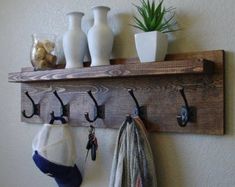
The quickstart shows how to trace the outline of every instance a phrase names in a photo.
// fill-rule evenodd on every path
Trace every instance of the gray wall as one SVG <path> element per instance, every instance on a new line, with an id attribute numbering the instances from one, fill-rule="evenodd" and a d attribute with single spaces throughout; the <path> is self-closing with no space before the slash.
<path id="1" fill-rule="evenodd" d="M 24 124 L 20 122 L 20 85 L 7 83 L 7 72 L 19 71 L 21 67 L 30 66 L 29 53 L 31 42 L 30 34 L 39 32 L 55 33 L 60 36 L 67 30 L 67 22 L 65 13 L 76 10 L 84 11 L 86 15 L 82 26 L 87 30 L 90 25 L 92 16 L 91 7 L 98 5 L 106 5 L 111 7 L 109 20 L 116 35 L 113 57 L 131 57 L 136 56 L 133 40 L 133 34 L 135 30 L 128 26 L 131 20 L 130 15 L 134 13 L 134 9 L 131 3 L 137 3 L 138 0 L 129 1 L 123 0 L 103 0 L 91 1 L 71 0 L 63 1 L 43 0 L 39 1 L 33 0 L 23 0 L 19 1 L 7 0 L 0 0 L 0 7 L 0 84 L 1 88 L 0 99 L 0 187 L 7 187 L 40 187 L 44 186 L 49 187 L 56 186 L 53 180 L 39 172 L 31 160 L 31 141 L 41 126 Z M 221 1 L 217 0 L 166 0 L 164 4 L 177 7 L 177 18 L 183 30 L 170 37 L 169 52 L 180 52 L 219 49 L 226 49 L 226 106 L 227 134 L 223 136 L 215 136 L 180 134 L 151 134 L 151 142 L 155 159 L 159 186 L 164 187 L 230 187 L 235 186 L 235 142 L 234 127 L 235 83 L 235 67 L 234 63 L 235 53 L 235 28 L 234 13 L 235 5 L 234 0 Z M 78 151 L 78 164 L 84 175 L 83 187 L 107 187 L 116 135 L 116 130 L 107 130 L 97 129 L 97 136 L 100 144 L 97 161 L 84 163 L 85 152 L 84 148 L 88 129 L 82 128 L 74 128 L 73 131 L 76 137 L 76 144 Z"/>

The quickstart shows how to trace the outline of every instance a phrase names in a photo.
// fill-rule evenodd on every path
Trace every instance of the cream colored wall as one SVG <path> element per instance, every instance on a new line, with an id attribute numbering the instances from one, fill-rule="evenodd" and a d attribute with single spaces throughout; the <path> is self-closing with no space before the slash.
<path id="1" fill-rule="evenodd" d="M 65 14 L 70 11 L 78 10 L 86 12 L 84 25 L 86 31 L 92 18 L 91 8 L 95 5 L 106 5 L 111 7 L 109 20 L 116 36 L 113 56 L 123 57 L 136 56 L 133 41 L 133 29 L 128 26 L 131 20 L 130 15 L 134 12 L 131 3 L 137 3 L 137 0 L 108 0 L 85 1 L 79 0 L 43 0 L 39 1 L 33 0 L 23 0 L 19 1 L 7 0 L 0 0 L 0 82 L 0 104 L 0 187 L 49 187 L 56 186 L 53 180 L 39 172 L 31 160 L 31 142 L 34 136 L 41 127 L 20 123 L 20 85 L 7 83 L 7 73 L 17 71 L 22 67 L 29 66 L 29 51 L 31 43 L 30 33 L 39 32 L 55 33 L 61 35 L 65 32 L 67 25 Z M 234 114 L 235 98 L 234 75 L 235 67 L 234 63 L 235 57 L 235 26 L 234 15 L 235 5 L 234 0 L 221 1 L 217 0 L 165 0 L 166 5 L 177 7 L 177 18 L 183 30 L 171 37 L 169 52 L 199 51 L 203 50 L 222 49 L 226 50 L 226 122 L 227 135 L 223 136 L 214 136 L 182 134 L 155 134 L 151 136 L 151 142 L 154 153 L 158 177 L 159 187 L 235 187 L 235 136 L 234 131 L 235 119 Z M 99 142 L 98 160 L 94 162 L 88 162 L 84 165 L 85 148 L 84 148 L 88 129 L 77 127 L 74 131 L 79 156 L 78 164 L 84 175 L 83 187 L 107 187 L 116 135 L 116 131 L 97 129 L 97 135 Z"/>

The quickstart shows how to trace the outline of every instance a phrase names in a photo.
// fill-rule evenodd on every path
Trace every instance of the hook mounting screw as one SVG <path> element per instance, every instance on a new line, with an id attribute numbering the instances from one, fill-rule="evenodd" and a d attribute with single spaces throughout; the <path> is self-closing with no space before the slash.
<path id="1" fill-rule="evenodd" d="M 177 121 L 179 126 L 184 127 L 186 126 L 188 122 L 195 122 L 196 120 L 196 108 L 188 105 L 188 103 L 184 92 L 184 88 L 180 86 L 179 91 L 184 101 L 184 103 L 185 105 L 181 107 L 181 110 L 179 115 L 177 115 Z"/>
<path id="2" fill-rule="evenodd" d="M 93 101 L 95 105 L 96 111 L 95 110 L 95 115 L 93 119 L 90 119 L 89 113 L 87 112 L 84 114 L 87 121 L 90 122 L 94 122 L 99 118 L 104 119 L 105 117 L 105 106 L 103 105 L 98 105 L 98 104 L 91 91 L 90 89 L 88 92 L 87 90 L 88 95 L 90 96 Z"/>
<path id="3" fill-rule="evenodd" d="M 25 94 L 30 100 L 32 104 L 33 111 L 31 115 L 27 115 L 25 110 L 22 111 L 22 115 L 26 118 L 31 118 L 35 115 L 38 115 L 39 117 L 40 113 L 40 104 L 38 103 L 39 104 L 35 104 L 35 103 L 29 94 L 27 90 L 25 93 Z"/>

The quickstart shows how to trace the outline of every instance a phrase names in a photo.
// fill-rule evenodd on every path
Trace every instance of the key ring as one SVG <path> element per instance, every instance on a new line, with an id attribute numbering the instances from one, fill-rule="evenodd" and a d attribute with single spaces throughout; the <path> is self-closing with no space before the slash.
<path id="1" fill-rule="evenodd" d="M 90 149 L 91 151 L 91 158 L 94 162 L 96 159 L 96 152 L 98 148 L 98 144 L 97 139 L 95 135 L 95 127 L 91 125 L 90 126 L 90 127 L 88 131 L 89 132 L 88 136 L 88 140 L 86 148 L 87 150 L 86 158 L 85 160 L 86 162 L 88 155 Z"/>

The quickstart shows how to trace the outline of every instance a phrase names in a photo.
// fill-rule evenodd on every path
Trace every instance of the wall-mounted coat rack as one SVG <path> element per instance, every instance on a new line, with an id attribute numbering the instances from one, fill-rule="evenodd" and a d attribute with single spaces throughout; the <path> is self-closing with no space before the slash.
<path id="1" fill-rule="evenodd" d="M 49 122 L 51 118 L 50 114 L 53 110 L 57 115 L 62 103 L 69 103 L 69 109 L 67 106 L 67 116 L 70 124 L 74 126 L 90 126 L 91 121 L 94 127 L 111 128 L 119 128 L 122 123 L 126 118 L 126 114 L 133 113 L 133 109 L 142 116 L 149 131 L 156 132 L 177 132 L 188 133 L 215 134 L 219 135 L 224 134 L 224 50 L 175 54 L 167 55 L 166 60 L 167 61 L 141 64 L 135 59 L 124 59 L 112 60 L 112 66 L 89 67 L 78 69 L 61 69 L 42 71 L 32 71 L 32 68 L 23 68 L 21 72 L 13 73 L 9 73 L 9 82 L 20 82 L 22 95 L 21 99 L 22 107 L 22 111 L 26 110 L 28 115 L 32 109 L 32 101 L 25 94 L 26 91 L 33 100 L 40 101 L 40 113 L 29 118 L 22 115 L 22 121 L 29 123 L 40 123 Z M 61 101 L 59 103 L 57 98 L 50 95 L 55 89 L 59 93 Z"/>

